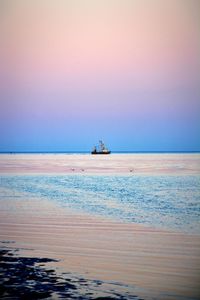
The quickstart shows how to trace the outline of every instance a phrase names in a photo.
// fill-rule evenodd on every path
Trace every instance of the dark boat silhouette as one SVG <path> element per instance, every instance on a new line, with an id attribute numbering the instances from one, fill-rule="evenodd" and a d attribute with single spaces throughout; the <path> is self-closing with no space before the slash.
<path id="1" fill-rule="evenodd" d="M 107 149 L 104 143 L 103 143 L 100 139 L 99 144 L 98 150 L 96 146 L 94 148 L 91 153 L 92 154 L 110 154 L 111 152 L 111 151 Z"/>

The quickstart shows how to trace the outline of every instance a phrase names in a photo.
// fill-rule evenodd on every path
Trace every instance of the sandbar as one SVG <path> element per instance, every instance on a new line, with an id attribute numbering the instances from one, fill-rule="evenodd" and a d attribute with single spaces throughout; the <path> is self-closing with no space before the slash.
<path id="1" fill-rule="evenodd" d="M 80 154 L 0 154 L 0 170 L 1 174 L 96 174 L 115 175 L 119 174 L 130 175 L 176 175 L 193 175 L 200 174 L 200 154 L 198 153 L 193 154 L 187 153 L 171 153 L 161 154 L 157 153 L 141 154 L 120 154 L 102 155 Z"/>

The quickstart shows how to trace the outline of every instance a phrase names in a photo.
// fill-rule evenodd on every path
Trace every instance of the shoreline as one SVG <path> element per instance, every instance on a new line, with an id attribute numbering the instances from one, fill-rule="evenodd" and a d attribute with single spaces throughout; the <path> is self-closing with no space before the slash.
<path id="1" fill-rule="evenodd" d="M 76 275 L 69 272 L 58 272 L 56 266 L 57 260 L 45 257 L 25 256 L 21 255 L 21 248 L 10 248 L 9 245 L 15 242 L 0 241 L 0 263 L 1 267 L 0 278 L 0 295 L 1 299 L 63 299 L 92 300 L 109 299 L 113 300 L 120 299 L 127 300 L 125 299 L 143 300 L 137 296 L 136 297 L 137 288 L 132 287 L 129 291 L 126 286 L 120 285 L 116 283 L 105 282 L 100 280 L 90 280 L 79 275 Z"/>
<path id="2" fill-rule="evenodd" d="M 55 268 L 63 272 L 69 272 L 91 280 L 119 283 L 126 286 L 130 292 L 131 287 L 138 289 L 137 296 L 146 299 L 162 299 L 162 294 L 166 295 L 164 299 L 174 300 L 183 297 L 182 299 L 199 299 L 199 288 L 200 268 L 199 264 L 200 258 L 200 235 L 188 234 L 157 229 L 133 223 L 129 224 L 109 221 L 101 218 L 92 217 L 86 214 L 75 214 L 68 210 L 59 208 L 54 204 L 44 200 L 34 199 L 34 203 L 22 203 L 14 212 L 0 211 L 0 241 L 15 241 L 12 247 L 20 249 L 21 255 L 31 257 L 46 257 L 57 260 Z"/>

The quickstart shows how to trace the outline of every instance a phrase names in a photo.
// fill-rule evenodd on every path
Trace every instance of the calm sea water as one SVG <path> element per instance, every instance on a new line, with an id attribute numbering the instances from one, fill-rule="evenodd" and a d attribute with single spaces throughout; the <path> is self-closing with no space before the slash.
<path id="1" fill-rule="evenodd" d="M 2 175 L 1 180 L 2 193 L 0 197 L 5 199 L 19 194 L 24 197 L 30 197 L 34 202 L 34 197 L 54 201 L 60 206 L 64 208 L 71 208 L 80 212 L 84 212 L 126 222 L 135 222 L 157 227 L 188 232 L 200 233 L 200 175 L 184 176 L 167 176 L 163 175 L 155 176 L 128 176 L 80 175 L 24 175 L 10 176 Z M 20 197 L 16 197 L 16 201 L 20 201 Z"/>

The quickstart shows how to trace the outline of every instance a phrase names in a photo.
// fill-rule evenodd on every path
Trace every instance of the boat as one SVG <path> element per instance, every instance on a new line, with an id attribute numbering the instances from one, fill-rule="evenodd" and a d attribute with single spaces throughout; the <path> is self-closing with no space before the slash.
<path id="1" fill-rule="evenodd" d="M 95 145 L 94 148 L 91 153 L 92 154 L 110 154 L 111 152 L 111 151 L 107 149 L 104 143 L 100 140 L 99 143 L 98 149 Z"/>

